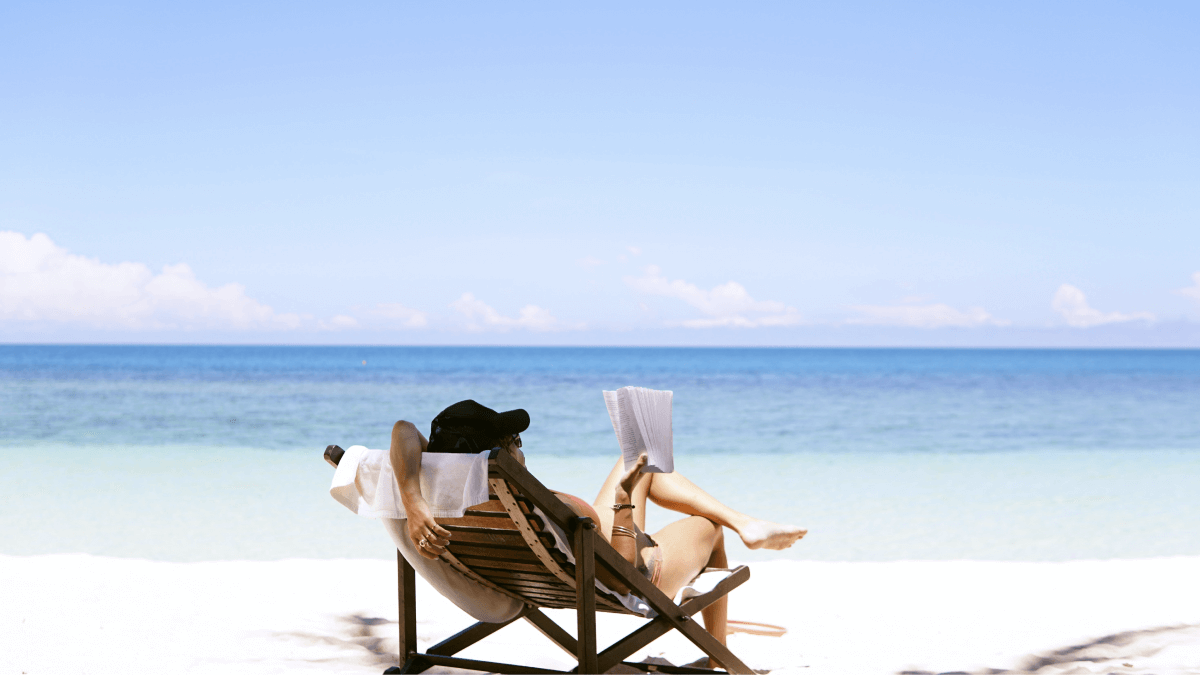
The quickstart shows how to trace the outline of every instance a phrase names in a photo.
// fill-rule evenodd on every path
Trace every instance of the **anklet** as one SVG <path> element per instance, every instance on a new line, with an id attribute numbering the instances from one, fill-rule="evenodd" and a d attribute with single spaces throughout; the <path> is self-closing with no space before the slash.
<path id="1" fill-rule="evenodd" d="M 636 533 L 632 530 L 623 526 L 613 525 L 612 530 L 612 536 L 624 536 L 636 539 Z"/>
<path id="2" fill-rule="evenodd" d="M 613 511 L 618 512 L 623 509 L 630 509 L 632 510 L 636 508 L 634 504 L 615 504 L 611 507 Z"/>

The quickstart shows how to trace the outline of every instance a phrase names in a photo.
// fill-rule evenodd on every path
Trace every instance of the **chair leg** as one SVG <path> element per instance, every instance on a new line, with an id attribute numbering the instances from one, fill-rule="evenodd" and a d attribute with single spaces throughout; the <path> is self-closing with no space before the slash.
<path id="1" fill-rule="evenodd" d="M 431 647 L 427 650 L 427 654 L 446 656 L 451 656 L 483 639 L 525 616 L 529 609 L 527 605 L 525 610 L 507 621 L 497 623 L 479 622 Z"/>
<path id="2" fill-rule="evenodd" d="M 528 612 L 524 615 L 525 620 L 532 624 L 535 628 L 569 654 L 576 657 L 578 650 L 578 641 L 565 630 L 538 609 L 533 607 L 528 607 Z"/>
<path id="3" fill-rule="evenodd" d="M 399 626 L 399 663 L 407 666 L 411 655 L 417 651 L 417 627 L 415 605 L 415 571 L 404 558 L 398 550 L 397 555 Z"/>
<path id="4" fill-rule="evenodd" d="M 433 664 L 417 655 L 413 655 L 406 659 L 404 663 L 400 666 L 394 666 L 389 668 L 384 671 L 383 675 L 398 675 L 423 672 L 429 669 Z"/>
<path id="5" fill-rule="evenodd" d="M 595 597 L 595 561 L 594 556 L 595 526 L 590 518 L 578 518 L 575 523 L 575 544 L 578 635 L 577 639 L 578 673 L 598 673 Z"/>

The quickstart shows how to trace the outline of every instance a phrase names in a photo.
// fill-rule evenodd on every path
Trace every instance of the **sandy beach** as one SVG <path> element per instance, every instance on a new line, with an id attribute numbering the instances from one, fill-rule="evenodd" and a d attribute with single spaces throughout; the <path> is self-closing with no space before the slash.
<path id="1" fill-rule="evenodd" d="M 778 561 L 753 564 L 751 581 L 731 596 L 730 618 L 779 624 L 789 628 L 784 638 L 731 635 L 730 646 L 752 667 L 777 673 L 834 674 L 1037 672 L 1042 673 L 1200 673 L 1200 556 L 1156 559 L 1058 562 L 816 562 Z M 378 673 L 396 660 L 394 563 L 378 560 L 306 560 L 176 563 L 79 555 L 0 556 L 0 573 L 6 581 L 0 593 L 0 672 L 7 674 L 170 672 L 205 673 Z M 524 623 L 512 625 L 462 655 L 556 668 L 573 668 L 573 661 Z M 425 647 L 467 625 L 468 618 L 418 580 L 419 639 Z M 683 665 L 701 653 L 680 637 L 668 635 L 640 654 Z M 601 616 L 600 640 L 614 639 L 638 624 L 634 618 Z M 549 614 L 573 631 L 573 612 L 553 609 Z"/>

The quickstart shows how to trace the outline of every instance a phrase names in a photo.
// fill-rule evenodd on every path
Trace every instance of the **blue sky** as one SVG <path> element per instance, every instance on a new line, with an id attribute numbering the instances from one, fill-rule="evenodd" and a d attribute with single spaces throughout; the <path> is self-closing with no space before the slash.
<path id="1" fill-rule="evenodd" d="M 638 344 L 1200 346 L 1200 11 L 1194 3 L 668 3 L 591 6 L 511 3 L 209 3 L 202 5 L 9 2 L 0 13 L 0 341 L 447 344 Z"/>

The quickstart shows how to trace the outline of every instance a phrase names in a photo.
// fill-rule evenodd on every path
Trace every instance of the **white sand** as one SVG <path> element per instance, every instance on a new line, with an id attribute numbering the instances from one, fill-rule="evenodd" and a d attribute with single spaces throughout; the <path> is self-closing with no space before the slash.
<path id="1" fill-rule="evenodd" d="M 751 581 L 731 596 L 731 618 L 782 624 L 790 629 L 784 638 L 733 635 L 729 644 L 750 666 L 782 673 L 870 675 L 908 671 L 984 673 L 990 668 L 1043 673 L 1200 673 L 1200 557 L 1053 563 L 959 562 L 830 563 L 780 562 L 754 564 Z M 173 563 L 74 555 L 24 557 L 0 556 L 0 674 L 345 672 L 376 673 L 395 662 L 395 563 L 377 560 Z M 504 629 L 462 655 L 567 669 L 575 662 L 524 623 Z M 424 647 L 469 624 L 466 616 L 419 582 L 419 636 Z M 675 634 L 650 645 L 643 653 L 681 664 L 699 657 L 701 652 Z M 614 638 L 638 625 L 633 618 L 602 616 L 600 641 Z M 562 610 L 550 613 L 573 632 L 574 613 Z"/>

